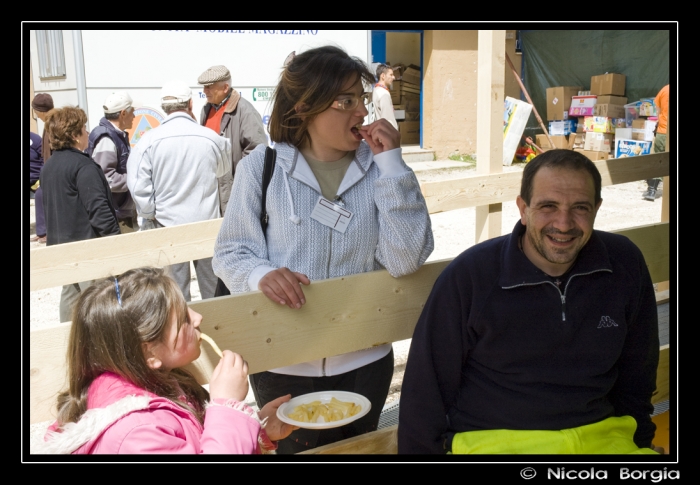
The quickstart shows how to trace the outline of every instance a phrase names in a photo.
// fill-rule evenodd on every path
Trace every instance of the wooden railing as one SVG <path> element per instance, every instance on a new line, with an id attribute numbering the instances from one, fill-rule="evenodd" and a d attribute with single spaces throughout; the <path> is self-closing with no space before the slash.
<path id="1" fill-rule="evenodd" d="M 416 322 L 435 280 L 450 260 L 443 260 L 426 264 L 413 275 L 393 279 L 385 270 L 314 282 L 305 291 L 307 303 L 302 309 L 293 311 L 275 304 L 259 292 L 255 292 L 192 302 L 191 307 L 203 315 L 202 331 L 212 336 L 222 348 L 232 349 L 245 356 L 251 373 L 410 338 Z M 152 265 L 159 266 L 211 256 L 220 220 L 210 221 L 30 250 L 30 286 L 33 290 L 120 274 L 131 268 Z M 54 419 L 56 394 L 66 385 L 65 357 L 70 326 L 69 322 L 30 332 L 30 423 Z M 458 181 L 424 184 L 423 188 L 430 211 L 436 212 L 514 199 L 519 191 L 520 171 L 489 176 L 466 177 Z M 627 236 L 641 248 L 654 282 L 669 280 L 670 234 L 668 222 L 616 231 Z M 669 174 L 669 154 L 665 153 L 626 159 L 596 162 L 603 176 L 604 185 L 634 181 Z M 207 382 L 217 357 L 206 345 L 201 356 L 190 368 L 202 384 Z M 668 396 L 668 358 L 666 353 L 664 372 L 660 376 L 664 396 Z"/>

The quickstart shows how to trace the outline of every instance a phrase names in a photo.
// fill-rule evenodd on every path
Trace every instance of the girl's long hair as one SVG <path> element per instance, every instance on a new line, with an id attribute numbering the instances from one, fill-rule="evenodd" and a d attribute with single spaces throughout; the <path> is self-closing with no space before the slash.
<path id="1" fill-rule="evenodd" d="M 143 348 L 145 342 L 162 341 L 173 311 L 177 315 L 178 328 L 187 321 L 187 305 L 177 284 L 166 274 L 164 269 L 154 268 L 139 268 L 127 272 L 117 278 L 108 278 L 98 282 L 82 292 L 74 308 L 67 355 L 69 388 L 57 397 L 58 424 L 77 422 L 87 409 L 88 389 L 95 378 L 106 372 L 117 374 L 134 385 L 170 400 L 193 413 L 203 423 L 205 402 L 209 399 L 208 392 L 198 384 L 192 375 L 183 369 L 174 369 L 169 372 L 150 368 L 147 363 Z M 188 402 L 178 399 L 184 394 Z M 120 304 L 117 294 L 117 283 L 121 300 Z"/>

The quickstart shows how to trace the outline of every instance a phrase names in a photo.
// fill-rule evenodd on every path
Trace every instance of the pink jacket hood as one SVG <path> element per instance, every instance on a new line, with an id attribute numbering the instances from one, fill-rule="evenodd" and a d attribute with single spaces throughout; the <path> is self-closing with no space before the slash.
<path id="1" fill-rule="evenodd" d="M 68 423 L 59 432 L 56 422 L 51 426 L 40 449 L 32 450 L 33 453 L 111 454 L 176 453 L 196 454 L 201 453 L 232 454 L 247 454 L 260 453 L 258 438 L 260 431 L 260 423 L 254 410 L 243 403 L 232 400 L 224 402 L 210 403 L 207 408 L 203 427 L 194 415 L 171 401 L 137 387 L 112 373 L 104 373 L 92 383 L 88 392 L 88 409 L 77 423 Z"/>

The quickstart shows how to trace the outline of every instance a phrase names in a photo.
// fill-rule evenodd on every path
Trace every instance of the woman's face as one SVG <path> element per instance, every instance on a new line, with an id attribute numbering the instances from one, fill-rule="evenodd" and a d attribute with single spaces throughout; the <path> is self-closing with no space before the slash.
<path id="1" fill-rule="evenodd" d="M 349 151 L 356 150 L 362 141 L 362 137 L 357 131 L 356 126 L 362 124 L 368 112 L 361 99 L 353 110 L 343 110 L 332 106 L 316 116 L 309 124 L 308 133 L 311 139 L 311 144 L 308 148 L 316 159 L 322 161 L 335 161 L 341 158 Z M 353 97 L 360 97 L 364 91 L 361 79 L 354 80 L 354 75 L 336 96 L 335 101 Z"/>
<path id="2" fill-rule="evenodd" d="M 83 126 L 82 129 L 81 133 L 76 139 L 76 141 L 74 145 L 77 150 L 84 151 L 88 146 L 88 140 L 89 134 L 87 131 L 85 126 Z"/>

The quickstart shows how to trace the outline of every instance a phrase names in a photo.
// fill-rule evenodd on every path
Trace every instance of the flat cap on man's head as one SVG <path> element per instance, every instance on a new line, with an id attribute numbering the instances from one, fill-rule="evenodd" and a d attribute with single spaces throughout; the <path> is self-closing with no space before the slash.
<path id="1" fill-rule="evenodd" d="M 133 105 L 133 101 L 127 92 L 123 91 L 116 91 L 109 94 L 105 100 L 103 106 L 103 111 L 107 114 L 118 113 L 122 111 L 127 109 Z"/>
<path id="2" fill-rule="evenodd" d="M 205 86 L 213 84 L 220 81 L 224 81 L 230 79 L 231 76 L 229 70 L 225 66 L 221 65 L 217 65 L 209 68 L 201 74 L 198 78 L 198 83 Z"/>
<path id="3" fill-rule="evenodd" d="M 191 99 L 192 93 L 191 89 L 185 82 L 177 80 L 166 83 L 162 88 L 161 93 L 161 103 L 163 104 L 178 103 L 185 102 Z"/>
<path id="4" fill-rule="evenodd" d="M 38 93 L 34 98 L 31 104 L 34 110 L 40 112 L 47 112 L 54 108 L 52 96 L 46 93 Z"/>

